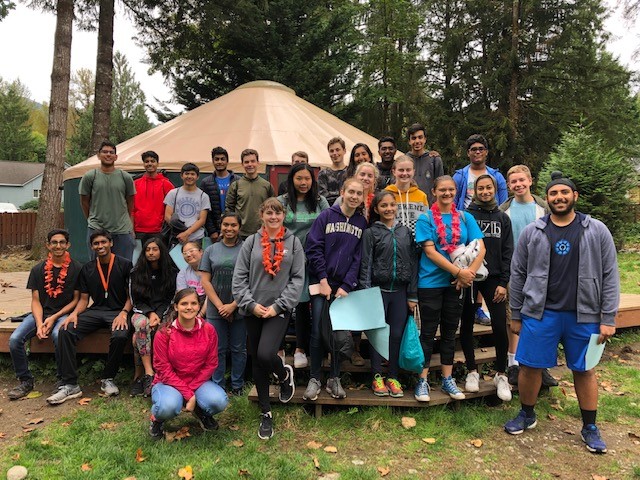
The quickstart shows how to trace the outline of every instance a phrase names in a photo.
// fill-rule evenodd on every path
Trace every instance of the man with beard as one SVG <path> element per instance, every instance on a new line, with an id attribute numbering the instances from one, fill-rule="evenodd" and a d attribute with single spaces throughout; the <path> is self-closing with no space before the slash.
<path id="1" fill-rule="evenodd" d="M 212 149 L 211 154 L 214 172 L 203 179 L 199 188 L 209 196 L 211 209 L 208 213 L 205 226 L 206 230 L 212 241 L 217 241 L 220 234 L 220 225 L 221 215 L 224 210 L 227 192 L 231 184 L 238 180 L 238 176 L 228 169 L 229 158 L 227 150 L 220 146 L 218 146 Z"/>
<path id="2" fill-rule="evenodd" d="M 594 369 L 587 370 L 585 358 L 591 336 L 598 335 L 598 343 L 603 343 L 615 333 L 615 318 L 619 303 L 620 287 L 615 246 L 611 234 L 603 223 L 574 209 L 578 194 L 575 184 L 559 172 L 553 172 L 546 188 L 546 197 L 551 213 L 528 225 L 521 233 L 511 266 L 511 279 L 510 304 L 512 311 L 511 329 L 520 335 L 516 358 L 520 364 L 519 385 L 521 408 L 518 416 L 504 425 L 505 431 L 516 436 L 537 425 L 534 408 L 541 384 L 542 369 L 556 366 L 558 344 L 563 343 L 567 365 L 571 369 L 583 423 L 581 437 L 591 453 L 605 453 L 607 449 L 596 424 L 598 387 Z"/>
<path id="3" fill-rule="evenodd" d="M 395 155 L 397 151 L 396 143 L 394 138 L 389 136 L 380 138 L 378 145 L 378 152 L 382 161 L 376 164 L 380 174 L 378 188 L 383 189 L 393 183 L 393 178 L 392 169 Z"/>

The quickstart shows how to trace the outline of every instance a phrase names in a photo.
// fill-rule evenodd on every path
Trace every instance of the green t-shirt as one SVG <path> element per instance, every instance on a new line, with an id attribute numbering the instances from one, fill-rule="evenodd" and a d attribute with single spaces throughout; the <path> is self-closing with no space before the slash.
<path id="1" fill-rule="evenodd" d="M 107 174 L 98 169 L 94 169 L 83 175 L 79 185 L 79 194 L 91 197 L 88 221 L 88 227 L 92 229 L 104 229 L 113 234 L 123 234 L 133 232 L 133 227 L 127 206 L 127 198 L 135 195 L 135 188 L 132 177 L 126 172 L 119 170 Z"/>

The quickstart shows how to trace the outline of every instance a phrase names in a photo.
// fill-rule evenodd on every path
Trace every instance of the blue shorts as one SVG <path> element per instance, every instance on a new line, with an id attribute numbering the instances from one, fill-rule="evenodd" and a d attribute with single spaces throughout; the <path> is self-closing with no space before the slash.
<path id="1" fill-rule="evenodd" d="M 585 357 L 591 335 L 600 332 L 600 323 L 577 323 L 577 315 L 575 311 L 562 311 L 544 310 L 541 321 L 521 314 L 522 327 L 516 354 L 516 360 L 523 365 L 534 368 L 549 368 L 557 366 L 557 346 L 562 343 L 565 353 L 568 368 L 574 371 L 586 372 Z"/>

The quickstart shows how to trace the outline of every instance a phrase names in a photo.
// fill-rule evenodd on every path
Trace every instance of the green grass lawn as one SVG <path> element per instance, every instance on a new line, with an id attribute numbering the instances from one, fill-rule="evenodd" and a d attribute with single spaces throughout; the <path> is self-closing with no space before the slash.
<path id="1" fill-rule="evenodd" d="M 621 291 L 624 293 L 640 294 L 640 253 L 634 252 L 620 252 L 618 255 L 618 261 L 620 273 L 621 285 Z"/>

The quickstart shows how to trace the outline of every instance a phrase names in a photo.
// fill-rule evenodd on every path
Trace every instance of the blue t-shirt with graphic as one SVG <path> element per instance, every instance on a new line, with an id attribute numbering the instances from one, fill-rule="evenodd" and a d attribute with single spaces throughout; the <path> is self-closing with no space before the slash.
<path id="1" fill-rule="evenodd" d="M 220 197 L 220 204 L 222 207 L 223 212 L 226 204 L 226 195 L 229 188 L 230 184 L 231 175 L 227 175 L 225 178 L 216 177 L 215 180 L 218 186 Z"/>
<path id="2" fill-rule="evenodd" d="M 514 243 L 514 247 L 517 246 L 519 237 L 525 227 L 536 220 L 536 205 L 535 201 L 520 203 L 514 199 L 510 206 L 510 217 L 512 228 Z"/>
<path id="3" fill-rule="evenodd" d="M 545 309 L 565 311 L 575 311 L 577 307 L 577 295 L 579 256 L 579 245 L 582 227 L 580 223 L 580 215 L 578 214 L 569 225 L 561 227 L 556 225 L 547 216 L 547 225 L 544 230 L 548 236 L 551 247 L 551 252 L 548 285 Z"/>
<path id="4" fill-rule="evenodd" d="M 419 269 L 418 288 L 438 288 L 451 286 L 454 277 L 448 272 L 439 268 L 427 257 L 423 251 L 421 255 Z M 438 236 L 432 212 L 429 211 L 425 214 L 420 215 L 416 224 L 416 231 L 415 236 L 416 242 L 420 245 L 429 240 L 434 242 L 437 251 L 450 261 L 450 257 L 448 253 L 443 250 L 439 242 Z M 457 212 L 465 215 L 460 220 L 460 243 L 465 245 L 476 239 L 482 239 L 483 235 L 476 221 L 472 215 L 466 212 Z M 446 238 L 449 243 L 451 240 L 451 225 L 452 213 L 442 213 L 442 219 L 446 229 Z"/>

